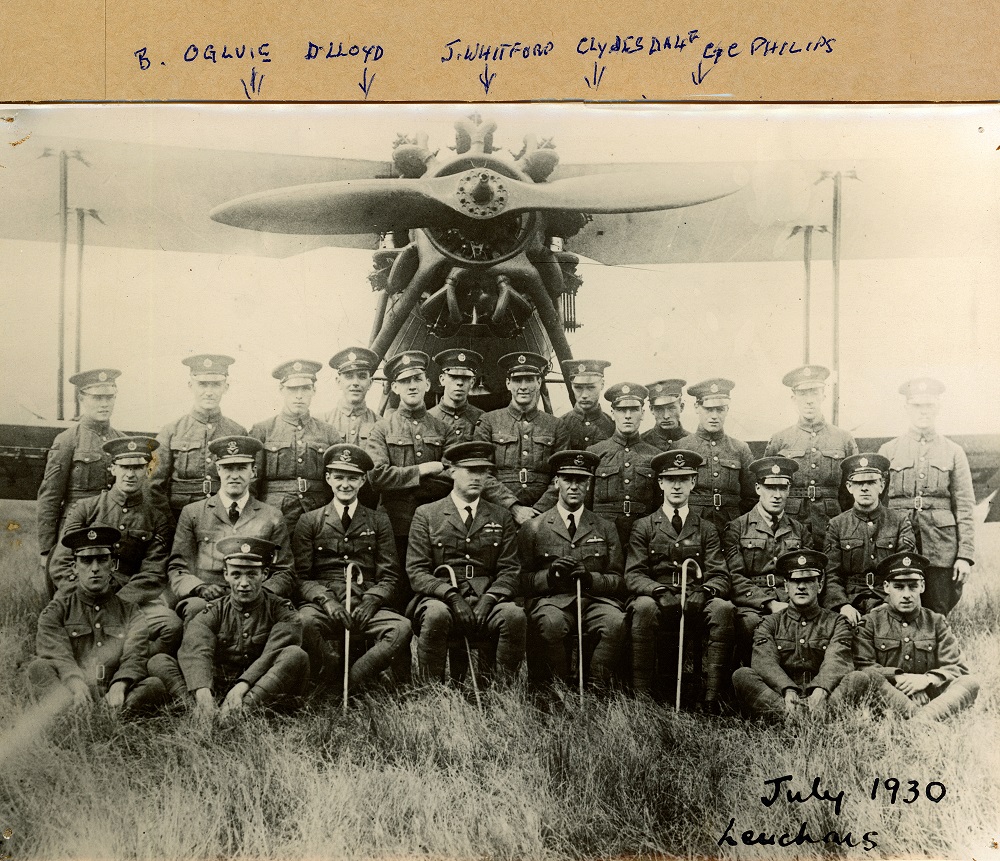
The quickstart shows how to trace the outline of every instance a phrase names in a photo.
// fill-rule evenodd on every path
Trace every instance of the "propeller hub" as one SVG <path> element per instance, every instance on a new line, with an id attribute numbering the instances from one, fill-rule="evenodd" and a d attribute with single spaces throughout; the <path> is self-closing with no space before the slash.
<path id="1" fill-rule="evenodd" d="M 491 219 L 503 213 L 508 201 L 507 178 L 491 170 L 479 168 L 459 174 L 455 194 L 459 210 L 465 215 L 478 219 Z"/>

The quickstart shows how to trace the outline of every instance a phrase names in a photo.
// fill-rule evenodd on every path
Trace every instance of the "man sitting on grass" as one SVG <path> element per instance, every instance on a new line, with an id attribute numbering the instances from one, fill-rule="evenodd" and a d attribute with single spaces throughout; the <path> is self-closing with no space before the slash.
<path id="1" fill-rule="evenodd" d="M 776 563 L 776 573 L 784 578 L 790 605 L 779 613 L 766 617 L 755 631 L 751 667 L 738 668 L 732 677 L 738 704 L 747 716 L 775 723 L 821 713 L 831 704 L 856 701 L 877 688 L 879 682 L 871 676 L 852 669 L 852 628 L 842 615 L 820 607 L 819 599 L 827 557 L 818 551 L 800 549 L 781 554 Z"/>
<path id="2" fill-rule="evenodd" d="M 225 580 L 230 590 L 225 596 L 213 600 L 186 625 L 177 660 L 162 654 L 150 658 L 149 671 L 163 681 L 172 697 L 182 702 L 190 702 L 189 692 L 193 695 L 196 712 L 201 718 L 225 720 L 231 713 L 282 705 L 301 694 L 309 678 L 309 659 L 301 647 L 302 629 L 297 613 L 290 602 L 264 589 L 269 566 L 279 549 L 274 543 L 253 537 L 233 536 L 217 542 L 216 549 L 223 559 Z M 221 709 L 216 705 L 215 694 L 225 694 Z"/>
<path id="3" fill-rule="evenodd" d="M 862 621 L 857 632 L 854 646 L 856 666 L 875 676 L 881 682 L 879 693 L 889 709 L 909 718 L 925 720 L 941 720 L 972 706 L 978 694 L 979 686 L 962 661 L 959 646 L 945 616 L 921 606 L 921 595 L 925 589 L 925 575 L 931 560 L 911 552 L 900 552 L 882 560 L 875 572 L 877 586 L 884 592 L 886 603 L 872 610 Z"/>

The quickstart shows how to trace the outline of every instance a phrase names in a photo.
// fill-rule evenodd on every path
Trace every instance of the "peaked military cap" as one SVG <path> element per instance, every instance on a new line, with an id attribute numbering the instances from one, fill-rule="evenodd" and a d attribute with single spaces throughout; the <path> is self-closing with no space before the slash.
<path id="1" fill-rule="evenodd" d="M 340 443 L 329 446 L 324 452 L 324 465 L 327 470 L 338 470 L 348 472 L 354 472 L 363 475 L 374 468 L 373 460 L 361 447 L 345 443 Z"/>
<path id="2" fill-rule="evenodd" d="M 830 375 L 830 370 L 823 366 L 817 365 L 804 365 L 789 372 L 782 378 L 782 383 L 794 391 L 825 387 L 826 381 Z"/>
<path id="3" fill-rule="evenodd" d="M 603 379 L 605 369 L 612 364 L 608 361 L 592 359 L 572 359 L 561 365 L 565 378 L 571 383 L 591 383 Z"/>
<path id="4" fill-rule="evenodd" d="M 724 378 L 712 378 L 688 387 L 687 392 L 690 396 L 695 397 L 697 403 L 706 407 L 719 406 L 729 404 L 731 391 L 736 387 L 734 382 Z"/>
<path id="5" fill-rule="evenodd" d="M 232 435 L 219 438 L 209 443 L 209 450 L 216 458 L 218 464 L 254 462 L 256 455 L 263 449 L 263 444 L 253 437 L 237 435 Z"/>
<path id="6" fill-rule="evenodd" d="M 121 532 L 113 527 L 102 525 L 94 525 L 67 532 L 61 539 L 62 545 L 73 551 L 74 555 L 79 556 L 99 555 L 98 551 L 111 551 L 115 550 L 122 536 Z"/>
<path id="7" fill-rule="evenodd" d="M 340 372 L 344 372 L 352 370 L 366 370 L 373 374 L 380 362 L 378 355 L 365 347 L 350 347 L 336 353 L 329 361 L 329 366 Z"/>
<path id="8" fill-rule="evenodd" d="M 508 379 L 520 375 L 535 375 L 544 377 L 549 369 L 548 362 L 540 354 L 525 351 L 506 354 L 498 360 L 499 367 L 504 370 Z"/>
<path id="9" fill-rule="evenodd" d="M 853 480 L 860 478 L 879 476 L 884 478 L 890 467 L 890 461 L 883 456 L 875 453 L 867 452 L 850 456 L 844 459 L 841 464 L 842 479 L 847 480 Z"/>
<path id="10" fill-rule="evenodd" d="M 478 441 L 471 441 L 450 445 L 443 452 L 443 459 L 452 465 L 461 467 L 484 466 L 495 467 L 495 456 L 493 447 L 491 443 Z"/>
<path id="11" fill-rule="evenodd" d="M 278 548 L 276 544 L 261 538 L 245 536 L 229 536 L 218 541 L 215 546 L 217 551 L 223 558 L 224 562 L 235 562 L 244 566 L 263 567 L 270 565 Z"/>
<path id="12" fill-rule="evenodd" d="M 875 571 L 875 579 L 877 583 L 883 583 L 889 580 L 922 580 L 931 561 L 926 557 L 911 551 L 901 551 L 886 557 L 877 564 Z"/>
<path id="13" fill-rule="evenodd" d="M 915 403 L 935 403 L 945 390 L 944 384 L 934 378 L 922 377 L 909 380 L 900 386 L 899 392 L 905 396 L 908 402 Z"/>
<path id="14" fill-rule="evenodd" d="M 441 370 L 455 376 L 463 376 L 476 377 L 481 373 L 484 362 L 483 356 L 477 352 L 468 349 L 454 348 L 441 351 L 434 357 L 434 361 Z"/>
<path id="15" fill-rule="evenodd" d="M 321 363 L 303 359 L 296 359 L 281 364 L 272 371 L 272 376 L 280 381 L 285 387 L 301 387 L 311 385 L 316 382 L 316 375 L 322 367 Z"/>
<path id="16" fill-rule="evenodd" d="M 225 380 L 228 376 L 229 366 L 235 362 L 234 358 L 225 355 L 209 354 L 200 354 L 183 359 L 182 363 L 190 368 L 190 375 L 195 378 L 218 381 Z"/>
<path id="17" fill-rule="evenodd" d="M 609 401 L 614 408 L 633 407 L 642 407 L 648 394 L 646 388 L 640 384 L 628 382 L 622 382 L 609 387 L 604 394 L 604 398 Z"/>
<path id="18" fill-rule="evenodd" d="M 651 468 L 657 476 L 673 476 L 696 475 L 700 466 L 705 462 L 702 456 L 695 451 L 680 449 L 672 449 L 654 456 L 651 461 Z"/>
<path id="19" fill-rule="evenodd" d="M 122 375 L 120 370 L 108 368 L 103 368 L 78 373 L 69 378 L 69 382 L 76 387 L 80 393 L 93 394 L 113 394 L 117 392 L 115 380 Z"/>
<path id="20" fill-rule="evenodd" d="M 786 457 L 778 456 L 756 459 L 749 465 L 749 469 L 754 476 L 757 482 L 763 485 L 770 484 L 786 485 L 790 483 L 793 475 L 799 467 L 796 461 Z"/>
<path id="21" fill-rule="evenodd" d="M 593 476 L 600 461 L 600 457 L 596 454 L 588 451 L 567 449 L 552 455 L 548 459 L 549 466 L 553 474 L 567 474 Z"/>
<path id="22" fill-rule="evenodd" d="M 801 580 L 819 578 L 823 577 L 828 559 L 824 553 L 810 549 L 800 548 L 783 553 L 777 559 L 775 565 L 777 574 L 787 580 Z"/>
<path id="23" fill-rule="evenodd" d="M 650 406 L 669 404 L 680 400 L 686 380 L 675 378 L 662 380 L 647 385 Z"/>
<path id="24" fill-rule="evenodd" d="M 424 352 L 417 350 L 403 351 L 386 360 L 385 373 L 390 382 L 407 378 L 421 372 L 425 373 L 430 363 L 430 357 Z"/>
<path id="25" fill-rule="evenodd" d="M 112 439 L 102 444 L 102 450 L 110 456 L 112 463 L 123 465 L 129 465 L 148 464 L 152 459 L 152 454 L 159 446 L 158 440 L 152 437 L 136 435 L 122 438 Z"/>

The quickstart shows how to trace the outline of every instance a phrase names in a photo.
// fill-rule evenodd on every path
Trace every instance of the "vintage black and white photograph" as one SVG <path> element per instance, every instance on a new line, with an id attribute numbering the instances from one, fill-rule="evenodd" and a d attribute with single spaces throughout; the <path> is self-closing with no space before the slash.
<path id="1" fill-rule="evenodd" d="M 0 399 L 0 707 L 0 854 L 3 858 L 574 859 L 607 858 L 990 858 L 998 853 L 1000 630 L 1000 299 L 1000 113 L 994 105 L 43 105 L 0 107 L 0 247 L 3 263 Z"/>

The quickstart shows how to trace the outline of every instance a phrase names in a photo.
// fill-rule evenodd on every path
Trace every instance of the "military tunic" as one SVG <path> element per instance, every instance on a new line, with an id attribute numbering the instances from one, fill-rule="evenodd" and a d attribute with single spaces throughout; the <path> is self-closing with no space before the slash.
<path id="1" fill-rule="evenodd" d="M 544 494 L 551 480 L 548 459 L 555 451 L 556 432 L 559 420 L 550 414 L 534 409 L 523 412 L 511 403 L 507 407 L 484 414 L 476 425 L 474 440 L 489 442 L 494 446 L 497 468 L 496 476 L 488 479 L 483 495 L 486 500 L 500 505 L 508 509 L 515 505 L 533 506 Z"/>
<path id="2" fill-rule="evenodd" d="M 641 434 L 641 439 L 645 442 L 655 447 L 659 451 L 667 451 L 677 447 L 677 441 L 687 436 L 687 431 L 681 426 L 666 432 L 662 431 L 658 425 L 654 425 L 652 428 L 646 431 Z"/>
<path id="3" fill-rule="evenodd" d="M 172 511 L 175 519 L 179 518 L 182 509 L 187 504 L 205 499 L 219 492 L 220 484 L 217 468 L 207 445 L 214 440 L 229 435 L 246 435 L 245 427 L 217 413 L 210 414 L 195 410 L 163 428 L 157 437 L 160 444 L 154 455 L 155 468 L 149 484 L 151 499 L 154 503 Z"/>
<path id="4" fill-rule="evenodd" d="M 698 470 L 697 483 L 689 499 L 689 504 L 693 511 L 713 525 L 721 536 L 728 522 L 736 518 L 744 511 L 749 510 L 756 501 L 755 480 L 749 469 L 753 457 L 748 445 L 721 432 L 709 432 L 700 428 L 694 433 L 686 436 L 677 441 L 675 448 L 694 451 L 703 457 L 704 463 Z"/>
<path id="5" fill-rule="evenodd" d="M 429 410 L 428 414 L 437 419 L 451 429 L 447 439 L 447 445 L 472 441 L 476 424 L 484 414 L 483 410 L 469 404 L 457 410 L 441 402 Z"/>
<path id="6" fill-rule="evenodd" d="M 309 416 L 302 418 L 292 417 L 283 413 L 273 419 L 255 424 L 248 435 L 263 442 L 263 449 L 257 456 L 256 498 L 281 510 L 290 534 L 302 513 L 324 506 L 332 495 L 324 477 L 323 454 L 328 447 L 342 441 L 339 434 L 331 425 Z"/>
<path id="7" fill-rule="evenodd" d="M 823 607 L 835 610 L 846 604 L 852 605 L 863 614 L 883 601 L 884 597 L 875 589 L 874 570 L 883 559 L 896 552 L 915 549 L 915 541 L 908 517 L 879 505 L 873 512 L 863 513 L 854 508 L 835 517 L 828 524 L 823 551 L 828 558 L 825 586 L 821 601 Z"/>
<path id="8" fill-rule="evenodd" d="M 655 510 L 662 498 L 657 479 L 652 470 L 651 461 L 659 452 L 656 448 L 643 442 L 636 433 L 627 438 L 616 430 L 609 438 L 587 449 L 600 457 L 593 484 L 591 510 L 615 524 L 622 546 L 626 546 L 633 526 L 637 519 Z"/>
<path id="9" fill-rule="evenodd" d="M 722 548 L 730 574 L 734 579 L 738 576 L 744 577 L 755 587 L 764 591 L 768 601 L 774 600 L 787 603 L 788 599 L 783 583 L 775 577 L 775 564 L 779 556 L 788 551 L 802 548 L 813 549 L 813 537 L 809 525 L 792 519 L 783 513 L 775 530 L 770 517 L 758 504 L 751 511 L 728 523 L 722 537 Z"/>
<path id="10" fill-rule="evenodd" d="M 823 535 L 830 518 L 842 513 L 839 498 L 841 479 L 840 465 L 844 458 L 858 453 L 857 443 L 849 432 L 821 420 L 814 423 L 800 422 L 773 435 L 766 448 L 764 457 L 780 455 L 795 460 L 799 468 L 792 476 L 792 484 L 785 512 L 793 519 L 810 525 L 814 535 Z"/>
<path id="11" fill-rule="evenodd" d="M 104 442 L 126 436 L 105 422 L 94 422 L 83 419 L 57 435 L 48 454 L 43 478 L 37 494 L 37 539 L 40 554 L 48 554 L 57 543 L 62 518 L 72 504 L 82 499 L 97 495 L 111 485 L 110 467 L 111 459 L 101 448 Z"/>
<path id="12" fill-rule="evenodd" d="M 372 429 L 380 418 L 364 403 L 354 408 L 340 401 L 335 407 L 323 420 L 329 424 L 340 434 L 343 442 L 365 448 Z"/>
<path id="13" fill-rule="evenodd" d="M 577 406 L 558 419 L 554 449 L 556 452 L 569 449 L 584 450 L 611 437 L 615 430 L 614 420 L 601 409 L 599 404 L 586 412 Z"/>

